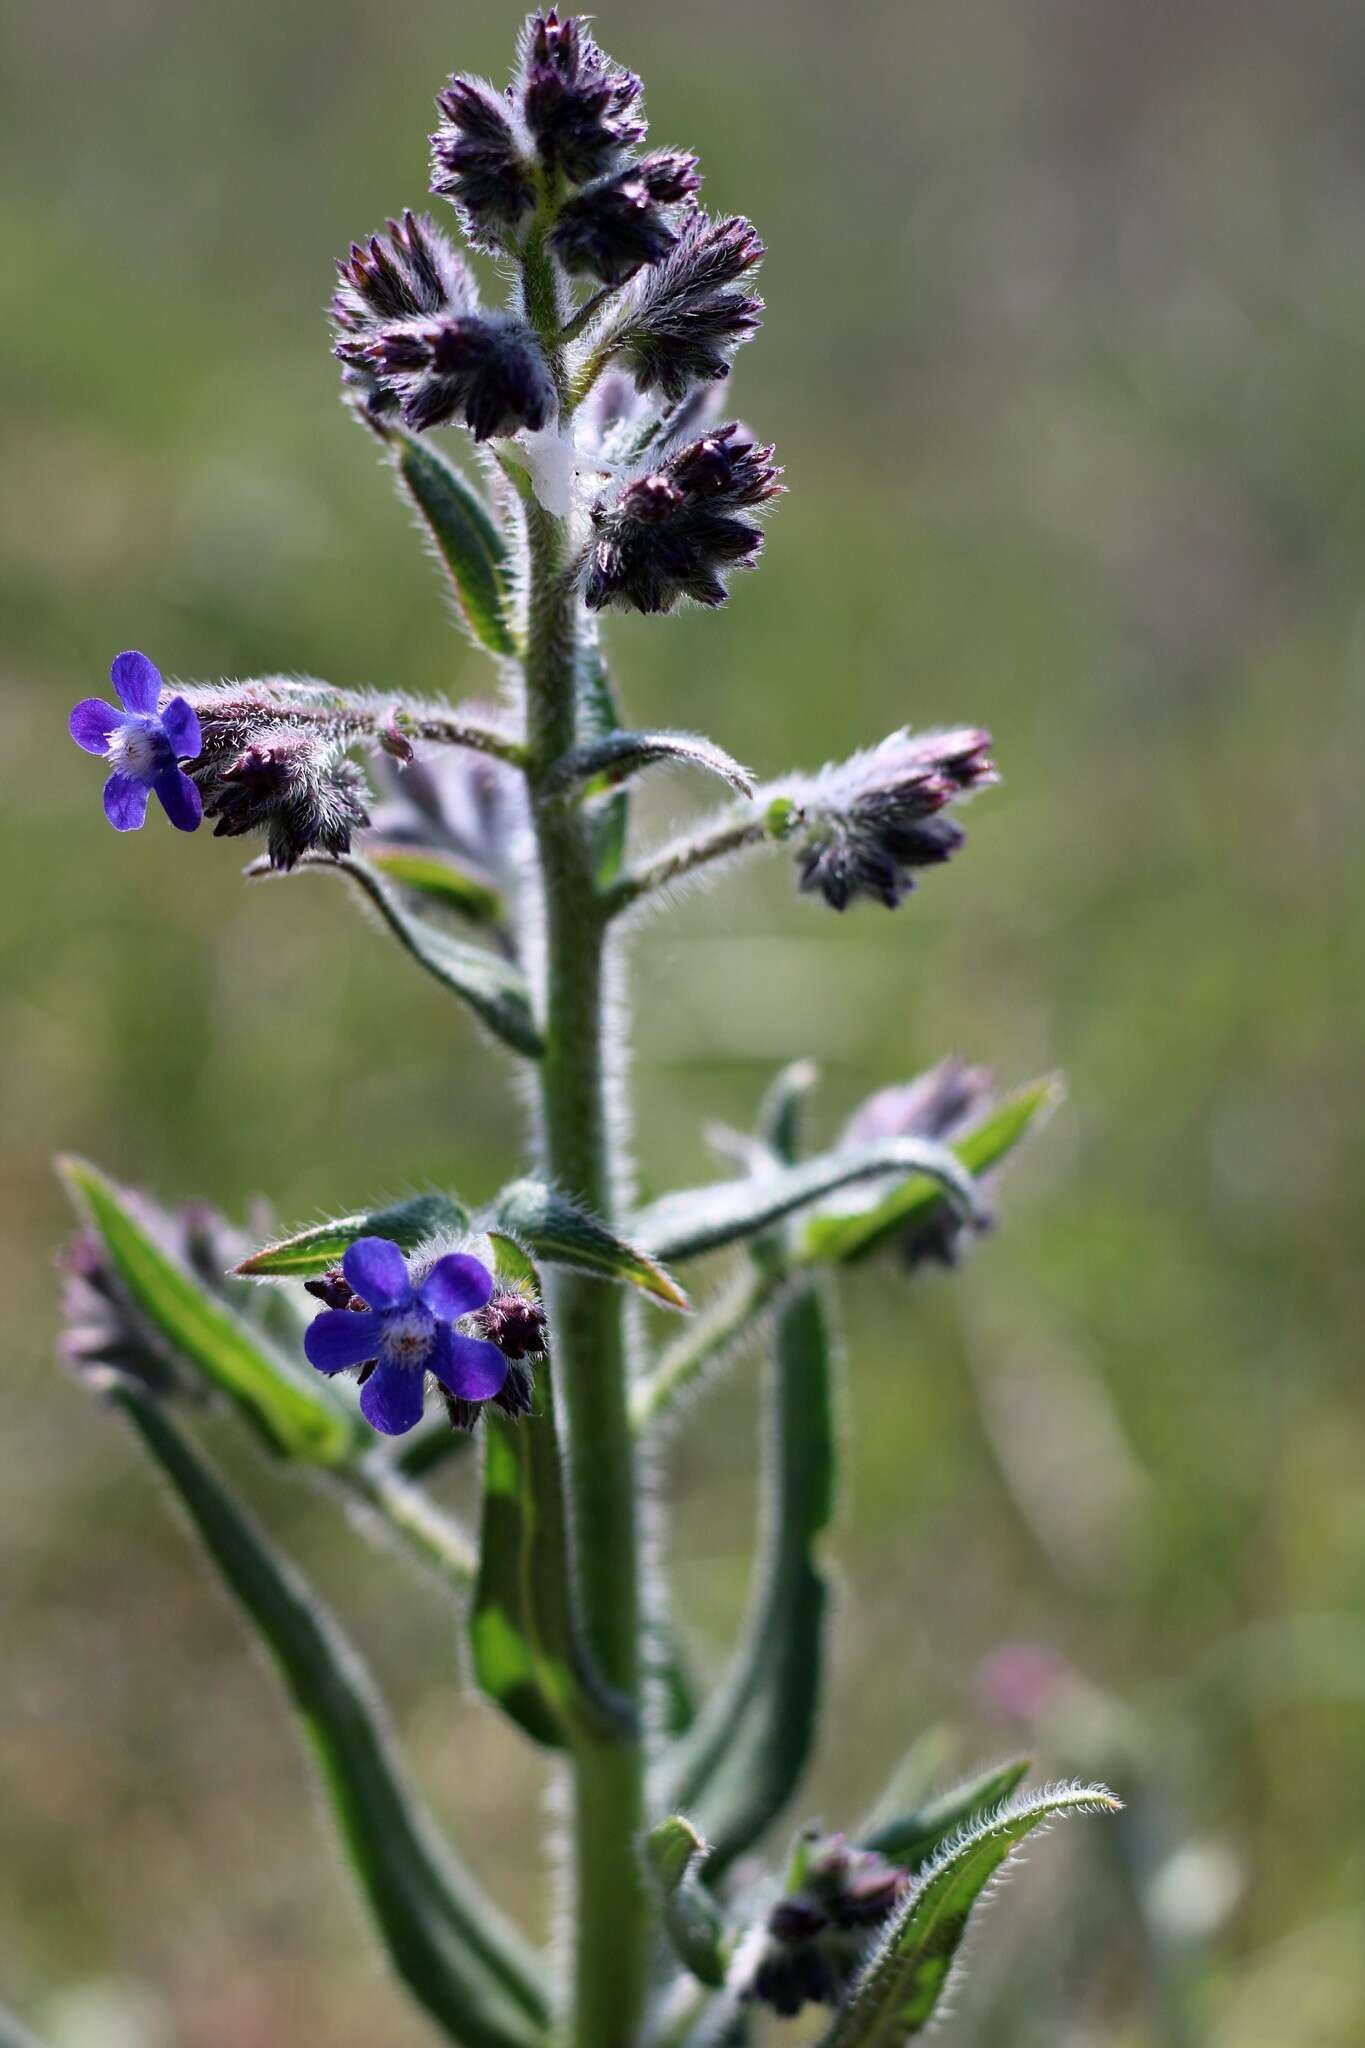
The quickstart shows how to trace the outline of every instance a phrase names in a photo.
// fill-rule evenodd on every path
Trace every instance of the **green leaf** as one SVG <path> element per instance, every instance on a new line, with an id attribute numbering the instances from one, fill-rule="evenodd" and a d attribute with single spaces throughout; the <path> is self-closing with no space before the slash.
<path id="1" fill-rule="evenodd" d="M 100 1237 L 120 1279 L 140 1311 L 163 1335 L 169 1346 L 229 1397 L 272 1451 L 323 1465 L 346 1461 L 356 1446 L 358 1428 L 326 1392 L 323 1383 L 295 1368 L 148 1233 L 121 1189 L 89 1163 L 72 1157 L 58 1161 L 59 1172 L 80 1213 Z"/>
<path id="2" fill-rule="evenodd" d="M 751 776 L 723 750 L 704 737 L 671 731 L 634 731 L 616 730 L 577 747 L 559 762 L 548 785 L 556 791 L 578 787 L 582 797 L 589 798 L 616 789 L 644 769 L 660 763 L 681 762 L 702 768 L 716 775 L 745 797 L 753 796 L 754 786 Z"/>
<path id="3" fill-rule="evenodd" d="M 918 1175 L 928 1176 L 969 1216 L 978 1213 L 971 1177 L 948 1149 L 925 1139 L 902 1138 L 867 1147 L 833 1150 L 795 1166 L 667 1195 L 636 1215 L 632 1234 L 647 1251 L 666 1262 L 686 1259 L 758 1235 L 797 1209 L 820 1200 L 842 1186 L 913 1169 Z"/>
<path id="4" fill-rule="evenodd" d="M 646 1857 L 658 1891 L 664 1930 L 679 1960 L 703 1984 L 718 1989 L 725 1983 L 731 1950 L 723 1916 L 714 1899 L 700 1881 L 700 1869 L 708 1854 L 707 1845 L 687 1819 L 676 1815 L 657 1824 L 646 1838 Z"/>
<path id="5" fill-rule="evenodd" d="M 344 873 L 361 888 L 400 943 L 432 976 L 463 999 L 497 1037 L 523 1055 L 538 1059 L 543 1051 L 543 1041 L 534 1020 L 529 985 L 519 967 L 480 946 L 471 945 L 408 913 L 395 890 L 366 862 L 348 854 L 318 861 L 305 860 L 301 866 Z"/>
<path id="6" fill-rule="evenodd" d="M 879 1852 L 891 1861 L 915 1873 L 923 1867 L 953 1835 L 963 1828 L 977 1823 L 1015 1792 L 1031 1767 L 1026 1758 L 979 1775 L 908 1812 L 873 1828 L 864 1835 L 861 1846 Z"/>
<path id="7" fill-rule="evenodd" d="M 549 2015 L 538 1962 L 438 1837 L 429 1817 L 404 1780 L 378 1698 L 354 1648 L 299 1574 L 242 1511 L 203 1455 L 169 1420 L 162 1407 L 126 1389 L 116 1396 L 181 1502 L 215 1565 L 273 1655 L 317 1762 L 346 1850 L 397 1971 L 447 2036 L 472 2048 L 538 2048 L 548 2039 Z"/>
<path id="8" fill-rule="evenodd" d="M 537 1259 L 634 1285 L 668 1306 L 686 1310 L 690 1305 L 687 1297 L 667 1272 L 647 1253 L 620 1238 L 570 1200 L 536 1180 L 524 1179 L 508 1184 L 495 1199 L 485 1220 L 485 1227 L 507 1233 L 529 1249 Z"/>
<path id="9" fill-rule="evenodd" d="M 434 447 L 397 429 L 387 429 L 395 449 L 395 467 L 403 485 L 421 515 L 449 578 L 462 618 L 472 636 L 496 656 L 514 656 L 517 650 L 509 620 L 509 587 L 507 549 L 487 504 L 471 485 Z"/>
<path id="10" fill-rule="evenodd" d="M 658 1803 L 689 1813 L 713 1845 L 707 1876 L 719 1875 L 760 1836 L 786 1805 L 804 1769 L 814 1737 L 821 1687 L 828 1586 L 820 1555 L 821 1539 L 832 1517 L 835 1479 L 835 1439 L 828 1332 L 817 1285 L 804 1280 L 786 1297 L 777 1317 L 776 1355 L 764 1405 L 768 1435 L 764 1463 L 766 1534 L 748 1614 L 734 1659 L 686 1736 L 663 1761 Z"/>
<path id="11" fill-rule="evenodd" d="M 870 1255 L 918 1224 L 946 1198 L 941 1185 L 917 1171 L 873 1206 L 845 1214 L 822 1214 L 809 1219 L 799 1233 L 794 1255 L 801 1263 L 851 1262 Z M 980 1125 L 959 1142 L 947 1148 L 961 1167 L 977 1178 L 1000 1162 L 1024 1137 L 1040 1118 L 1061 1100 L 1064 1087 L 1054 1075 L 1029 1084 L 1004 1100 Z"/>
<path id="12" fill-rule="evenodd" d="M 361 1236 L 378 1236 L 395 1242 L 407 1253 L 438 1231 L 462 1232 L 468 1225 L 468 1214 L 451 1196 L 430 1191 L 378 1209 L 320 1222 L 253 1253 L 235 1269 L 240 1275 L 257 1278 L 309 1278 L 320 1274 L 341 1261 L 347 1249 Z"/>
<path id="13" fill-rule="evenodd" d="M 513 1420 L 489 1404 L 484 1409 L 485 1448 L 479 1568 L 470 1625 L 475 1675 L 481 1687 L 530 1738 L 548 1747 L 562 1747 L 570 1733 L 621 1733 L 632 1721 L 629 1706 L 609 1691 L 594 1672 L 575 1628 L 561 1459 L 556 1434 L 551 1368 L 543 1359 L 536 1370 L 533 1412 Z M 527 1288 L 539 1300 L 539 1275 L 521 1247 L 503 1233 L 490 1233 L 496 1269 L 504 1284 Z"/>
<path id="14" fill-rule="evenodd" d="M 1049 1788 L 1004 1804 L 948 1844 L 918 1879 L 870 1958 L 847 2004 L 822 2040 L 821 2048 L 893 2048 L 924 2031 L 941 2001 L 975 1904 L 1016 1847 L 1041 1824 L 1072 1812 L 1117 1811 L 1120 1803 L 1101 1785 Z"/>
<path id="15" fill-rule="evenodd" d="M 506 905 L 500 892 L 450 859 L 424 849 L 401 847 L 382 848 L 371 845 L 368 850 L 369 864 L 388 879 L 427 898 L 476 926 L 497 929 L 506 922 Z"/>

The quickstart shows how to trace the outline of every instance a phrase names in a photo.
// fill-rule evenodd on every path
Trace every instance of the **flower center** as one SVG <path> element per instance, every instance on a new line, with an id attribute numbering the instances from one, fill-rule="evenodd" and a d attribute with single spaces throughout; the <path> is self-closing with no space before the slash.
<path id="1" fill-rule="evenodd" d="M 110 735 L 107 756 L 113 769 L 139 780 L 150 780 L 161 766 L 165 745 L 159 734 L 149 728 L 146 723 L 129 721 Z"/>
<path id="2" fill-rule="evenodd" d="M 432 1348 L 436 1320 L 425 1307 L 415 1304 L 410 1307 L 393 1313 L 386 1317 L 379 1347 L 382 1359 L 389 1364 L 413 1368 L 423 1366 Z"/>

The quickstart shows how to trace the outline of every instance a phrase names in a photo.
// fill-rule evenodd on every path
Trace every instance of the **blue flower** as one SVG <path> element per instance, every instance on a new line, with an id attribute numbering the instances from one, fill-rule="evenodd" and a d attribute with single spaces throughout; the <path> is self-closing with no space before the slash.
<path id="1" fill-rule="evenodd" d="M 85 751 L 107 757 L 112 770 L 102 793 L 106 816 L 117 831 L 138 830 L 144 823 L 150 791 L 154 791 L 173 826 L 192 833 L 201 821 L 202 805 L 198 789 L 178 765 L 178 759 L 198 755 L 202 743 L 197 713 L 182 696 L 174 696 L 161 711 L 157 710 L 163 681 L 156 667 L 139 651 L 120 653 L 111 664 L 111 679 L 123 707 L 121 711 L 98 697 L 84 700 L 75 706 L 69 720 L 70 735 Z"/>
<path id="2" fill-rule="evenodd" d="M 305 1333 L 304 1350 L 312 1366 L 327 1374 L 374 1363 L 361 1388 L 360 1408 L 372 1426 L 386 1435 L 400 1435 L 421 1420 L 428 1370 L 459 1400 L 478 1402 L 498 1395 L 508 1373 L 507 1359 L 493 1343 L 465 1336 L 451 1327 L 455 1321 L 487 1306 L 492 1294 L 492 1277 L 480 1261 L 464 1253 L 441 1257 L 415 1288 L 402 1252 L 394 1242 L 370 1236 L 351 1245 L 341 1264 L 345 1280 L 367 1307 L 327 1309 L 316 1317 Z"/>

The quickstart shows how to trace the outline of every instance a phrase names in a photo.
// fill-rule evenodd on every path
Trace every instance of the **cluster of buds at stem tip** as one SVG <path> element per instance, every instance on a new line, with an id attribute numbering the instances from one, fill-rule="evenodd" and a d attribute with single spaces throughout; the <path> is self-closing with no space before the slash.
<path id="1" fill-rule="evenodd" d="M 186 770 L 201 795 L 204 815 L 215 820 L 215 836 L 262 835 L 271 867 L 288 871 L 310 851 L 337 855 L 349 852 L 353 832 L 368 824 L 368 791 L 362 769 L 346 755 L 347 737 L 286 725 L 272 724 L 267 714 L 253 721 L 235 714 L 220 720 L 207 711 L 201 719 L 202 749 Z"/>
<path id="2" fill-rule="evenodd" d="M 902 729 L 877 746 L 823 771 L 793 791 L 807 825 L 797 862 L 801 889 L 819 893 L 840 912 L 861 896 L 894 909 L 915 886 L 913 870 L 946 862 L 963 842 L 962 829 L 944 813 L 951 803 L 999 780 L 988 754 L 990 735 L 977 729 L 914 733 Z"/>
<path id="3" fill-rule="evenodd" d="M 599 500 L 592 513 L 594 536 L 588 553 L 585 600 L 594 611 L 612 607 L 648 613 L 670 612 L 682 598 L 717 607 L 728 595 L 723 572 L 753 566 L 762 547 L 762 531 L 752 518 L 742 517 L 781 493 L 780 470 L 771 462 L 772 446 L 757 446 L 736 423 L 730 423 L 674 452 L 656 469 L 625 483 L 613 500 Z"/>
<path id="4" fill-rule="evenodd" d="M 976 1126 L 990 1101 L 993 1083 L 990 1071 L 950 1056 L 910 1081 L 885 1087 L 866 1099 L 848 1120 L 840 1139 L 841 1147 L 859 1150 L 898 1138 L 926 1138 L 941 1144 L 959 1140 Z M 988 1215 L 968 1221 L 950 1202 L 936 1203 L 921 1221 L 911 1224 L 897 1240 L 896 1251 L 907 1272 L 928 1262 L 957 1267 L 971 1233 L 991 1227 Z M 875 1187 L 867 1193 L 870 1203 L 878 1199 Z"/>
<path id="5" fill-rule="evenodd" d="M 902 1900 L 910 1881 L 908 1873 L 874 1851 L 856 1848 L 841 1835 L 823 1836 L 816 1830 L 801 1837 L 792 1858 L 787 1890 L 770 1908 L 742 1993 L 746 1999 L 767 2004 L 784 2017 L 796 2016 L 807 2002 L 837 2006 L 854 1977 L 873 1935 Z"/>

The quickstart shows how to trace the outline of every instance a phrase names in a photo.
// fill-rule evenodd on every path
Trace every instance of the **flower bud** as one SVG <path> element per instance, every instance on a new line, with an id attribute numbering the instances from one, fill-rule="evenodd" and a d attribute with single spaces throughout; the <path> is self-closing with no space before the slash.
<path id="1" fill-rule="evenodd" d="M 336 855 L 350 851 L 352 832 L 368 823 L 366 782 L 361 771 L 335 742 L 303 730 L 262 727 L 242 745 L 240 727 L 235 719 L 218 728 L 210 716 L 204 722 L 204 748 L 189 770 L 202 796 L 205 815 L 216 819 L 215 836 L 265 835 L 270 866 L 290 870 L 306 852 L 319 851 Z"/>
<path id="2" fill-rule="evenodd" d="M 482 1334 L 497 1346 L 509 1360 L 520 1361 L 528 1354 L 543 1355 L 546 1349 L 547 1318 L 543 1307 L 529 1296 L 512 1289 L 496 1290 L 482 1316 Z"/>
<path id="3" fill-rule="evenodd" d="M 762 546 L 761 528 L 736 514 L 760 505 L 780 492 L 780 470 L 771 463 L 772 447 L 758 447 L 732 422 L 672 454 L 658 471 L 628 482 L 611 508 L 601 501 L 592 513 L 596 536 L 589 555 L 585 600 L 594 611 L 610 606 L 648 613 L 669 612 L 684 596 L 711 607 L 723 603 L 728 593 L 721 571 L 752 566 Z"/>
<path id="4" fill-rule="evenodd" d="M 640 78 L 616 65 L 592 39 L 583 17 L 566 16 L 562 21 L 554 10 L 531 17 L 523 31 L 520 99 L 523 114 L 543 167 L 580 185 L 614 168 L 623 152 L 639 143 L 647 131 L 639 106 L 642 89 Z"/>
<path id="5" fill-rule="evenodd" d="M 844 1837 L 811 1834 L 799 1841 L 787 1892 L 770 1909 L 764 1928 L 764 1939 L 742 1994 L 748 2000 L 765 2003 L 785 2018 L 797 2015 L 806 2003 L 837 2005 L 853 1980 L 874 1930 L 881 1926 L 905 1896 L 909 1874 L 877 1853 L 851 1846 Z"/>
<path id="6" fill-rule="evenodd" d="M 884 1088 L 867 1099 L 850 1118 L 839 1140 L 842 1148 L 860 1149 L 898 1138 L 926 1138 L 942 1144 L 959 1139 L 976 1126 L 992 1097 L 992 1075 L 985 1068 L 971 1067 L 951 1055 L 909 1082 Z M 920 1220 L 910 1224 L 896 1240 L 896 1252 L 907 1271 L 930 1261 L 951 1268 L 959 1264 L 972 1233 L 990 1228 L 990 1218 L 966 1219 L 953 1204 L 940 1200 Z M 881 1190 L 873 1184 L 864 1191 L 868 1203 L 875 1203 Z M 846 1192 L 841 1200 L 846 1207 L 855 1197 Z"/>
<path id="7" fill-rule="evenodd" d="M 555 389 L 535 334 L 524 323 L 504 315 L 465 315 L 432 321 L 414 320 L 381 329 L 365 348 L 365 360 L 379 383 L 399 399 L 404 419 L 416 432 L 442 426 L 459 414 L 477 440 L 544 428 L 555 408 Z"/>
<path id="8" fill-rule="evenodd" d="M 738 216 L 715 221 L 696 209 L 684 221 L 671 252 L 645 274 L 613 321 L 613 354 L 628 369 L 640 392 L 658 391 L 670 404 L 682 400 L 694 384 L 724 379 L 729 372 L 731 354 L 761 325 L 762 299 L 736 287 L 766 253 L 750 222 Z"/>
<path id="9" fill-rule="evenodd" d="M 506 101 L 482 80 L 456 74 L 436 100 L 443 119 L 432 138 L 431 192 L 451 198 L 459 207 L 473 239 L 496 247 L 506 230 L 514 229 L 535 204 L 535 179 L 517 138 Z"/>
<path id="10" fill-rule="evenodd" d="M 549 241 L 565 270 L 574 275 L 585 274 L 608 286 L 620 285 L 643 266 L 656 264 L 674 249 L 678 238 L 665 210 L 686 198 L 700 188 L 695 156 L 669 151 L 647 156 L 592 184 L 564 205 Z"/>
<path id="11" fill-rule="evenodd" d="M 963 841 L 962 829 L 941 813 L 949 803 L 999 779 L 986 753 L 990 735 L 975 729 L 913 735 L 902 729 L 876 747 L 824 771 L 800 789 L 800 802 L 811 827 L 797 861 L 802 891 L 819 891 L 837 911 L 863 895 L 894 909 L 915 886 L 912 870 L 946 861 Z"/>

